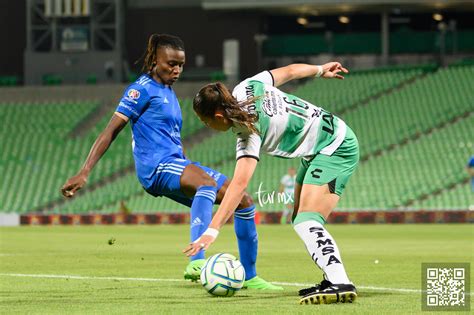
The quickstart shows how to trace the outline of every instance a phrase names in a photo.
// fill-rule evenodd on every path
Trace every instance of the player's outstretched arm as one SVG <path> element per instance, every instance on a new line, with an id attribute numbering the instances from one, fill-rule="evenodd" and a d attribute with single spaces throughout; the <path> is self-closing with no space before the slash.
<path id="1" fill-rule="evenodd" d="M 95 141 L 88 155 L 86 160 L 78 174 L 68 179 L 61 189 L 62 195 L 69 198 L 73 197 L 76 192 L 84 186 L 87 181 L 88 176 L 90 172 L 107 150 L 116 137 L 128 122 L 128 117 L 120 113 L 115 112 L 108 124 Z"/>
<path id="2" fill-rule="evenodd" d="M 270 71 L 273 77 L 274 81 L 274 85 L 277 87 L 283 84 L 292 80 L 299 79 L 307 77 L 316 77 L 344 79 L 344 77 L 339 73 L 348 73 L 349 71 L 345 68 L 338 62 L 330 62 L 322 65 L 296 64 L 291 64 L 287 66 L 279 68 L 274 69 Z"/>
<path id="3" fill-rule="evenodd" d="M 238 206 L 244 194 L 248 184 L 254 172 L 257 165 L 257 160 L 253 158 L 245 157 L 239 159 L 236 164 L 234 176 L 229 185 L 222 201 L 208 228 L 199 239 L 192 243 L 185 249 L 182 251 L 188 256 L 192 256 L 199 252 L 202 249 L 206 250 L 216 239 L 220 229 L 228 220 L 233 214 L 235 210 Z"/>

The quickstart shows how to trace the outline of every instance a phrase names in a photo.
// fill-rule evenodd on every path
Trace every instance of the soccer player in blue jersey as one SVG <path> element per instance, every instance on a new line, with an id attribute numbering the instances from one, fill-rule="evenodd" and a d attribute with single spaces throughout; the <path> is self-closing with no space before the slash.
<path id="1" fill-rule="evenodd" d="M 466 167 L 468 173 L 471 178 L 471 189 L 473 193 L 474 191 L 474 156 L 471 156 Z"/>
<path id="2" fill-rule="evenodd" d="M 84 164 L 78 174 L 68 179 L 62 188 L 62 192 L 65 197 L 73 197 L 76 192 L 84 186 L 91 171 L 126 124 L 130 121 L 132 129 L 133 141 L 132 146 L 137 176 L 141 184 L 148 193 L 156 197 L 164 196 L 184 205 L 191 207 L 191 241 L 197 240 L 208 227 L 212 217 L 212 208 L 214 203 L 220 203 L 229 184 L 229 180 L 220 172 L 191 161 L 184 156 L 180 135 L 182 120 L 181 111 L 178 100 L 171 86 L 176 82 L 182 72 L 185 61 L 184 44 L 177 36 L 154 34 L 150 36 L 144 58 L 143 73 L 136 82 L 127 87 L 114 114 L 105 129 L 96 139 Z M 246 192 L 235 212 L 235 228 L 241 260 L 246 272 L 245 286 L 249 288 L 282 290 L 282 288 L 271 284 L 256 275 L 256 264 L 258 240 L 254 219 L 255 207 L 250 196 Z M 204 249 L 193 256 L 185 271 L 185 279 L 198 280 L 204 260 Z"/>

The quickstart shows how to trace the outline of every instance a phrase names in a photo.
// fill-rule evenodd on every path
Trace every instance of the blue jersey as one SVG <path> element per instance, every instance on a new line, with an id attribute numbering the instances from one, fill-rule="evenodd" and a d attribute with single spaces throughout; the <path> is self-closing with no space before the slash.
<path id="1" fill-rule="evenodd" d="M 472 168 L 474 168 L 474 156 L 472 156 L 469 160 L 467 166 L 467 167 Z"/>
<path id="2" fill-rule="evenodd" d="M 133 140 L 132 145 L 137 175 L 140 182 L 144 188 L 149 188 L 153 183 L 152 179 L 160 162 L 171 157 L 181 159 L 185 158 L 183 153 L 180 135 L 182 124 L 182 118 L 181 111 L 177 97 L 171 87 L 156 82 L 151 76 L 144 74 L 138 78 L 136 82 L 127 87 L 116 111 L 125 115 L 130 119 Z"/>

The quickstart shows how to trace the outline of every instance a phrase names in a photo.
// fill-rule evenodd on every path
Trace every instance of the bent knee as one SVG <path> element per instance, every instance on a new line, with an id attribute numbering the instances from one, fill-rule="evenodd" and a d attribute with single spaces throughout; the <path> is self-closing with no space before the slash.
<path id="1" fill-rule="evenodd" d="M 217 183 L 213 178 L 209 177 L 205 177 L 200 181 L 199 185 L 200 184 L 199 186 L 209 186 L 216 187 L 217 185 Z"/>
<path id="2" fill-rule="evenodd" d="M 244 196 L 243 196 L 239 205 L 237 209 L 244 209 L 249 207 L 253 205 L 254 205 L 254 203 L 252 197 L 246 192 L 244 192 Z"/>

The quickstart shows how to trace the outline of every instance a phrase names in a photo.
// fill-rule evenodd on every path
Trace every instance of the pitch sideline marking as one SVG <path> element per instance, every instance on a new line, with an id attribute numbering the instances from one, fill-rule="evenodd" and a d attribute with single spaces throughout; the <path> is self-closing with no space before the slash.
<path id="1" fill-rule="evenodd" d="M 378 291 L 390 291 L 406 293 L 420 293 L 423 291 L 421 290 L 414 289 L 394 288 L 379 287 L 371 286 L 361 286 L 357 285 L 357 289 L 364 289 Z M 314 286 L 314 284 L 301 283 L 297 283 L 277 282 L 270 282 L 273 284 L 285 286 L 299 286 L 303 287 Z"/>
<path id="2" fill-rule="evenodd" d="M 157 282 L 178 282 L 185 281 L 182 279 L 171 279 L 149 278 L 139 278 L 117 277 L 112 277 L 90 276 L 64 275 L 40 274 L 28 274 L 0 273 L 0 276 L 24 277 L 41 278 L 69 279 L 82 280 L 113 280 L 134 281 Z"/>
<path id="3" fill-rule="evenodd" d="M 27 274 L 5 273 L 0 273 L 0 276 L 22 277 L 41 278 L 65 279 L 86 280 L 108 280 L 131 281 L 158 282 L 183 282 L 186 281 L 182 279 L 178 279 L 150 278 L 144 278 L 122 277 L 114 277 L 92 276 L 64 275 L 42 274 Z M 370 290 L 377 291 L 390 291 L 404 293 L 420 293 L 423 291 L 414 289 L 392 288 L 369 286 L 358 286 L 357 288 Z M 272 282 L 273 284 L 285 286 L 295 286 L 302 287 L 307 286 L 311 286 L 314 284 L 302 283 L 276 282 Z M 473 296 L 473 293 L 469 294 Z"/>

